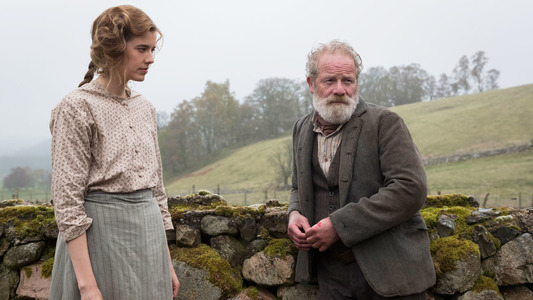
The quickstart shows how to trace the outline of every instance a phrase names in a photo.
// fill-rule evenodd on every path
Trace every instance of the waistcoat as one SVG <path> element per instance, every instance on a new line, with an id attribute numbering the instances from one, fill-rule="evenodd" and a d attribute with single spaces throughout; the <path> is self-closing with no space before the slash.
<path id="1" fill-rule="evenodd" d="M 315 217 L 313 225 L 327 217 L 336 210 L 340 208 L 339 188 L 338 184 L 339 180 L 340 160 L 340 144 L 330 165 L 328 177 L 323 172 L 318 159 L 318 140 L 315 133 L 312 160 L 312 169 Z M 355 261 L 352 250 L 344 245 L 341 241 L 339 241 L 333 245 L 324 253 L 332 258 L 347 264 Z"/>

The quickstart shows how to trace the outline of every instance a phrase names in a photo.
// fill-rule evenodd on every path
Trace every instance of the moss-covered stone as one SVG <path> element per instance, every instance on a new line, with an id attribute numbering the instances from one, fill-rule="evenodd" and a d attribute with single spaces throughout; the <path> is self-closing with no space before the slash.
<path id="1" fill-rule="evenodd" d="M 496 291 L 500 296 L 501 294 L 499 289 L 494 279 L 483 274 L 476 281 L 471 289 L 471 291 L 476 292 L 480 292 L 484 290 L 492 290 Z"/>
<path id="2" fill-rule="evenodd" d="M 432 257 L 437 275 L 442 274 L 456 269 L 456 262 L 464 257 L 469 253 L 473 253 L 479 257 L 481 256 L 478 245 L 469 240 L 459 239 L 457 235 L 437 239 L 431 242 L 430 247 Z"/>
<path id="3" fill-rule="evenodd" d="M 267 256 L 272 257 L 276 256 L 285 259 L 287 255 L 297 256 L 298 250 L 294 245 L 291 240 L 286 238 L 281 239 L 272 239 L 267 246 L 263 251 Z"/>
<path id="4" fill-rule="evenodd" d="M 0 209 L 0 223 L 5 227 L 10 226 L 14 226 L 16 236 L 21 239 L 42 235 L 42 231 L 44 227 L 55 226 L 55 221 L 53 207 L 40 205 L 22 205 L 18 206 L 13 206 Z"/>
<path id="5" fill-rule="evenodd" d="M 186 263 L 193 267 L 200 269 L 207 270 L 209 274 L 207 279 L 214 285 L 220 288 L 223 292 L 225 296 L 236 294 L 242 290 L 242 278 L 239 270 L 231 267 L 228 261 L 223 258 L 217 251 L 205 244 L 201 244 L 195 248 L 183 248 L 172 246 L 170 250 L 172 259 Z"/>
<path id="6" fill-rule="evenodd" d="M 41 271 L 41 276 L 44 278 L 49 278 L 51 277 L 54 261 L 54 257 L 50 257 L 43 263 Z"/>
<path id="7" fill-rule="evenodd" d="M 248 287 L 246 291 L 246 295 L 252 299 L 258 299 L 259 293 L 257 288 L 255 287 Z"/>
<path id="8" fill-rule="evenodd" d="M 461 194 L 448 194 L 444 195 L 432 195 L 428 196 L 425 203 L 425 207 L 443 207 L 447 206 L 449 207 L 454 206 L 471 207 L 471 201 L 472 201 L 471 197 Z"/>
<path id="9" fill-rule="evenodd" d="M 217 215 L 232 218 L 244 218 L 248 217 L 257 218 L 264 214 L 265 208 L 264 204 L 257 208 L 241 206 L 232 206 L 226 205 L 224 206 L 219 206 L 215 208 L 215 212 Z"/>
<path id="10" fill-rule="evenodd" d="M 51 276 L 54 262 L 55 248 L 56 247 L 48 247 L 46 248 L 45 248 L 44 252 L 41 258 L 44 262 L 41 269 L 41 276 L 44 278 L 50 278 Z"/>
<path id="11" fill-rule="evenodd" d="M 26 266 L 21 269 L 24 271 L 24 272 L 27 278 L 31 278 L 31 277 L 33 274 L 31 266 Z"/>
<path id="12" fill-rule="evenodd" d="M 430 232 L 434 229 L 436 224 L 438 220 L 441 215 L 446 215 L 451 216 L 454 220 L 456 227 L 455 231 L 457 235 L 463 238 L 470 238 L 474 231 L 474 227 L 466 223 L 467 219 L 475 209 L 470 207 L 452 206 L 454 207 L 433 207 L 425 208 L 421 210 L 421 214 L 424 219 L 427 226 Z"/>

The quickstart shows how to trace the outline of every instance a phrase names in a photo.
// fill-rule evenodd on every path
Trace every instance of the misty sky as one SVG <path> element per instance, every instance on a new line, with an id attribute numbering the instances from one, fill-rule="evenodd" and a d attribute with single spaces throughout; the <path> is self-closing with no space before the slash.
<path id="1" fill-rule="evenodd" d="M 533 1 L 495 0 L 417 0 L 357 1 L 316 0 L 222 1 L 163 1 L 129 1 L 145 11 L 164 33 L 164 44 L 144 82 L 131 84 L 132 88 L 146 95 L 158 110 L 170 113 L 179 102 L 192 99 L 202 93 L 206 81 L 222 82 L 229 80 L 231 89 L 239 101 L 251 93 L 259 80 L 272 77 L 281 77 L 304 80 L 306 54 L 318 43 L 337 38 L 350 42 L 362 57 L 365 68 L 380 66 L 387 68 L 416 63 L 437 78 L 442 73 L 450 74 L 462 55 L 470 56 L 481 49 L 489 59 L 487 67 L 501 70 L 499 82 L 501 88 L 533 83 L 533 40 L 530 36 L 533 29 Z M 52 108 L 81 81 L 89 63 L 90 29 L 93 20 L 105 9 L 125 2 L 96 0 L 77 1 L 69 0 L 1 0 L 0 13 L 2 71 L 0 75 L 0 154 L 12 154 L 18 149 L 34 145 L 50 138 L 48 124 Z"/>

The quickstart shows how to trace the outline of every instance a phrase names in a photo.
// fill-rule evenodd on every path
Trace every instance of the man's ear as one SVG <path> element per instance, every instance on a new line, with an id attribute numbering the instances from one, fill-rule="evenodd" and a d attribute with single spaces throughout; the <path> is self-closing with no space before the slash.
<path id="1" fill-rule="evenodd" d="M 314 91 L 313 82 L 310 77 L 307 77 L 307 81 L 309 88 L 310 93 L 313 94 L 314 94 Z"/>

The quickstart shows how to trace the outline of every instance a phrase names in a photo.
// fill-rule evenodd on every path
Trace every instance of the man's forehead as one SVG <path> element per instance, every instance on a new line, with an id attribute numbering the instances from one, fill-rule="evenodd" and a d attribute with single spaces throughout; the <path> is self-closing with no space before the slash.
<path id="1" fill-rule="evenodd" d="M 339 52 L 328 52 L 320 55 L 318 59 L 318 66 L 319 72 L 323 70 L 330 69 L 334 69 L 341 68 L 345 70 L 349 69 L 351 71 L 355 72 L 355 64 L 352 57 L 343 53 Z"/>

